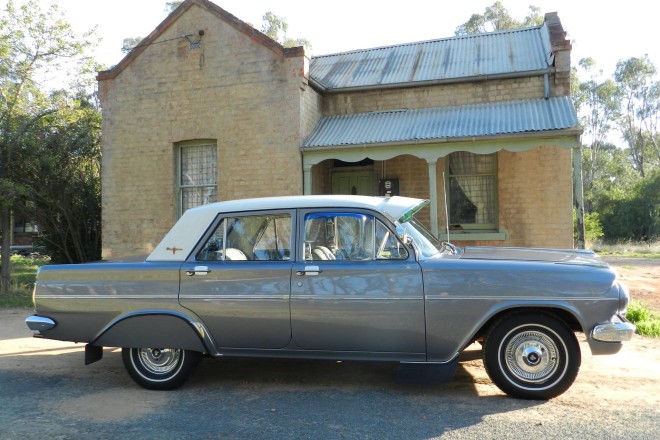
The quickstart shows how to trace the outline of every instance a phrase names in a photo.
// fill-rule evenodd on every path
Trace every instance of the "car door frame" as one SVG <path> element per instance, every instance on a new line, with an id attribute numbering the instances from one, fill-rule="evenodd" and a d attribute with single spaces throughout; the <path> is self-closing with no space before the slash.
<path id="1" fill-rule="evenodd" d="M 291 270 L 296 257 L 295 250 L 297 246 L 297 209 L 268 209 L 252 211 L 222 212 L 218 214 L 180 269 L 179 304 L 199 316 L 214 339 L 220 352 L 226 349 L 264 350 L 280 349 L 287 346 L 291 341 L 290 318 L 290 306 Z M 265 215 L 271 214 L 287 214 L 291 216 L 291 246 L 289 260 L 251 260 L 247 261 L 213 260 L 197 260 L 197 256 L 224 219 L 238 217 Z M 251 292 L 244 280 L 254 280 L 260 287 Z M 277 292 L 272 291 L 276 285 L 283 291 Z M 229 288 L 233 287 L 240 291 L 236 294 Z M 214 294 L 209 292 L 221 292 Z"/>
<path id="2" fill-rule="evenodd" d="M 425 302 L 421 267 L 417 261 L 415 252 L 401 241 L 389 219 L 379 213 L 366 209 L 344 207 L 340 208 L 311 208 L 299 209 L 298 215 L 296 259 L 293 266 L 291 296 L 291 321 L 293 341 L 302 348 L 308 350 L 342 352 L 349 358 L 419 361 L 426 361 L 426 343 Z M 368 261 L 342 260 L 305 260 L 305 217 L 310 213 L 363 214 L 381 222 L 409 253 L 407 259 L 377 259 L 375 254 Z M 367 290 L 379 286 L 390 291 L 386 292 Z M 363 277 L 357 283 L 355 276 Z"/>

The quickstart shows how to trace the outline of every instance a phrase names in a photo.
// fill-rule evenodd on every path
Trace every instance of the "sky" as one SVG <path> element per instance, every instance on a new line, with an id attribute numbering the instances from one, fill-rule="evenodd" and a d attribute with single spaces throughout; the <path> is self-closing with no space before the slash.
<path id="1" fill-rule="evenodd" d="M 482 13 L 497 0 L 465 0 L 461 1 L 433 0 L 407 0 L 403 1 L 371 0 L 332 0 L 323 2 L 295 0 L 214 0 L 215 4 L 260 30 L 264 13 L 270 11 L 286 20 L 289 27 L 287 36 L 291 38 L 305 38 L 311 42 L 313 56 L 346 51 L 451 37 L 457 27 L 467 21 L 473 13 Z M 628 0 L 614 4 L 596 0 L 501 0 L 514 18 L 521 20 L 526 16 L 530 5 L 540 6 L 542 13 L 557 12 L 572 44 L 572 63 L 575 67 L 582 57 L 592 57 L 606 77 L 612 77 L 617 61 L 648 54 L 652 62 L 660 69 L 660 45 L 657 17 L 660 6 L 647 0 Z M 123 39 L 129 37 L 145 37 L 166 17 L 165 6 L 166 0 L 57 0 L 58 5 L 74 28 L 79 34 L 95 26 L 102 41 L 92 56 L 107 67 L 117 64 L 123 57 L 121 50 Z M 38 0 L 46 7 L 52 0 Z"/>

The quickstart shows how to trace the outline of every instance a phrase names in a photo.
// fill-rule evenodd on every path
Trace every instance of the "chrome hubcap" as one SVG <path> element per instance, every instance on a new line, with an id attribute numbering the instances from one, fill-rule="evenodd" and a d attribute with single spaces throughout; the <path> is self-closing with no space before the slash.
<path id="1" fill-rule="evenodd" d="M 177 367 L 182 354 L 181 350 L 175 349 L 167 349 L 145 348 L 143 349 L 138 349 L 138 359 L 145 369 L 151 373 L 161 375 L 165 375 L 175 370 Z"/>
<path id="2" fill-rule="evenodd" d="M 544 333 L 537 331 L 525 331 L 514 336 L 508 343 L 505 348 L 505 363 L 510 372 L 519 380 L 530 383 L 542 383 L 553 374 L 556 372 L 559 366 L 559 355 L 558 348 L 554 341 Z"/>

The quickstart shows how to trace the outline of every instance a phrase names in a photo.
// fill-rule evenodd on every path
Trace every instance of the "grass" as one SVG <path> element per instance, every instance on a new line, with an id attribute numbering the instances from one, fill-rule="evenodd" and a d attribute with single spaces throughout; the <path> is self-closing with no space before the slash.
<path id="1" fill-rule="evenodd" d="M 38 267 L 49 263 L 49 259 L 45 258 L 32 258 L 17 256 L 12 256 L 10 260 L 11 264 L 10 289 L 9 294 L 0 294 L 0 308 L 25 307 L 32 307 L 32 291 L 36 277 Z"/>
<path id="2" fill-rule="evenodd" d="M 636 333 L 645 336 L 656 338 L 660 338 L 660 317 L 653 313 L 645 304 L 633 300 L 630 304 L 626 316 L 627 319 L 637 326 L 637 330 Z"/>
<path id="3" fill-rule="evenodd" d="M 594 251 L 601 255 L 608 256 L 629 257 L 652 258 L 660 258 L 660 240 L 644 242 L 633 242 L 629 241 L 612 243 L 598 242 L 592 245 Z"/>

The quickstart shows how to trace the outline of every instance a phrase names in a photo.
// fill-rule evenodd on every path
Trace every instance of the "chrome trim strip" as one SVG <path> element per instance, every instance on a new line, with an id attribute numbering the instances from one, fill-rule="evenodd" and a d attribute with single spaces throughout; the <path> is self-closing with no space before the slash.
<path id="1" fill-rule="evenodd" d="M 276 300 L 280 301 L 284 300 L 288 301 L 289 297 L 289 294 L 279 295 L 253 295 L 247 294 L 249 295 L 180 295 L 179 298 L 180 300 L 189 299 L 203 299 L 226 300 Z"/>
<path id="2" fill-rule="evenodd" d="M 404 364 L 410 364 L 431 365 L 446 365 L 450 364 L 454 362 L 460 357 L 460 353 L 457 353 L 449 359 L 445 361 L 402 361 L 399 363 Z"/>
<path id="3" fill-rule="evenodd" d="M 166 296 L 162 295 L 126 295 L 122 294 L 114 295 L 100 295 L 91 294 L 87 295 L 36 295 L 36 299 L 170 299 L 177 300 L 179 295 L 170 295 Z"/>
<path id="4" fill-rule="evenodd" d="M 385 300 L 389 301 L 394 300 L 409 300 L 424 301 L 421 296 L 416 298 L 385 296 L 384 297 L 364 295 L 360 296 L 344 296 L 328 294 L 329 295 L 298 295 L 292 294 L 290 300 L 333 300 L 331 301 L 344 300 L 348 301 L 351 300 L 357 301 L 372 300 Z M 242 301 L 261 300 L 280 300 L 289 301 L 289 294 L 281 296 L 251 295 L 240 296 L 232 295 L 181 295 L 180 300 L 192 299 L 199 300 L 238 300 Z"/>
<path id="5" fill-rule="evenodd" d="M 49 330 L 57 326 L 56 322 L 53 319 L 46 317 L 35 315 L 31 315 L 26 318 L 25 322 L 29 329 L 35 331 L 44 331 Z"/>
<path id="6" fill-rule="evenodd" d="M 541 301 L 572 301 L 576 300 L 583 301 L 619 301 L 619 298 L 608 298 L 586 297 L 563 296 L 561 297 L 537 296 L 490 296 L 448 296 L 426 295 L 426 300 L 507 300 Z"/>
<path id="7" fill-rule="evenodd" d="M 604 324 L 596 325 L 592 331 L 592 338 L 598 341 L 605 342 L 618 342 L 629 341 L 635 333 L 636 327 L 629 322 L 614 322 Z"/>

